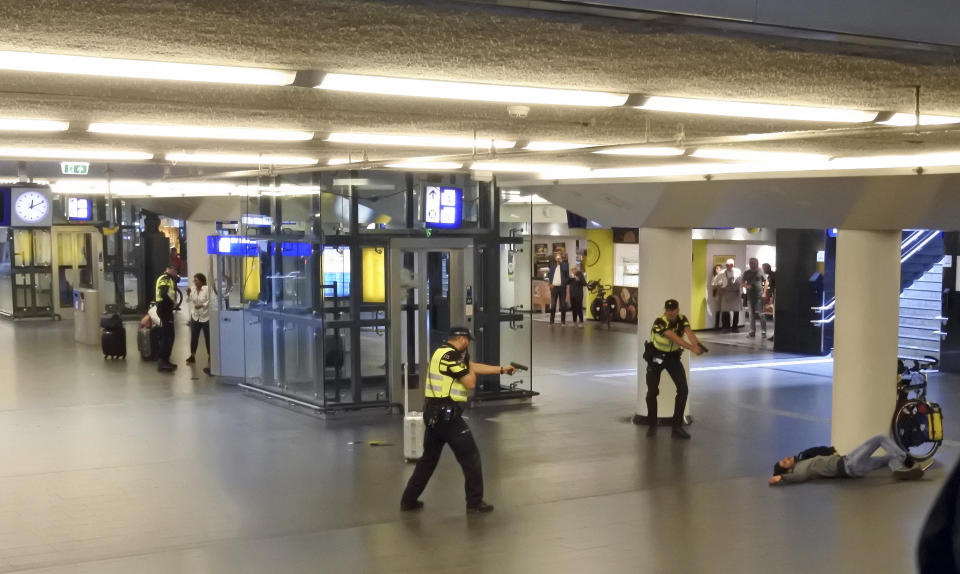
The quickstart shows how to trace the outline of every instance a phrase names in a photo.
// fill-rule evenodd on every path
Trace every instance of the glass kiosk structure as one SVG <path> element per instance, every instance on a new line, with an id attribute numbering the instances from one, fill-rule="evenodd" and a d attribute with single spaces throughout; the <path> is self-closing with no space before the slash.
<path id="1" fill-rule="evenodd" d="M 218 235 L 207 237 L 207 252 L 215 260 L 213 281 L 218 304 L 219 374 L 237 379 L 244 388 L 325 413 L 371 407 L 389 409 L 403 401 L 403 365 L 407 365 L 412 397 L 421 397 L 421 375 L 426 371 L 431 350 L 442 342 L 451 324 L 469 324 L 476 338 L 471 354 L 477 361 L 531 363 L 530 287 L 529 274 L 530 205 L 511 205 L 511 223 L 501 224 L 501 195 L 492 183 L 472 181 L 467 174 L 423 175 L 391 171 L 341 172 L 302 174 L 249 181 L 240 221 L 218 223 Z M 481 377 L 474 401 L 513 399 L 528 400 L 535 395 L 530 371 L 512 376 Z M 501 285 L 501 274 L 509 267 L 517 281 Z"/>

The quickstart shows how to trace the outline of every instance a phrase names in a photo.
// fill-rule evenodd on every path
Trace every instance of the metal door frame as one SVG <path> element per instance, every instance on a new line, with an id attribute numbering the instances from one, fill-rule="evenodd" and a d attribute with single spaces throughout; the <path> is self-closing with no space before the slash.
<path id="1" fill-rule="evenodd" d="M 390 243 L 389 260 L 389 282 L 388 311 L 390 319 L 389 358 L 387 366 L 387 374 L 392 401 L 396 403 L 403 400 L 403 373 L 400 366 L 407 361 L 402 352 L 402 312 L 402 308 L 406 298 L 406 289 L 402 288 L 403 253 L 412 251 L 417 254 L 417 269 L 424 270 L 415 277 L 418 293 L 417 308 L 421 310 L 417 326 L 417 339 L 422 342 L 429 341 L 425 312 L 427 305 L 426 272 L 427 254 L 431 252 L 448 252 L 451 256 L 451 278 L 455 268 L 463 280 L 449 282 L 450 314 L 452 324 L 462 323 L 473 330 L 474 320 L 472 306 L 467 304 L 467 292 L 473 293 L 474 267 L 474 241 L 470 238 L 452 238 L 437 237 L 416 239 L 392 239 Z M 418 361 L 421 366 L 429 365 L 430 351 L 428 344 L 421 344 L 419 351 Z M 414 392 L 410 394 L 409 410 L 422 410 L 422 393 Z"/>
<path id="2" fill-rule="evenodd" d="M 91 275 L 92 284 L 90 288 L 101 292 L 101 308 L 97 313 L 102 313 L 105 306 L 102 291 L 104 283 L 104 263 L 102 258 L 103 236 L 98 227 L 87 225 L 55 225 L 50 228 L 51 234 L 51 271 L 54 294 L 54 312 L 59 314 L 65 318 L 72 318 L 73 314 L 72 304 L 65 307 L 60 307 L 60 284 L 59 272 L 60 268 L 59 243 L 60 237 L 70 235 L 73 248 L 78 249 L 77 240 L 80 235 L 91 234 L 89 261 L 92 270 Z M 80 266 L 76 262 L 75 256 L 73 266 L 77 279 L 74 289 L 80 288 L 79 281 Z"/>

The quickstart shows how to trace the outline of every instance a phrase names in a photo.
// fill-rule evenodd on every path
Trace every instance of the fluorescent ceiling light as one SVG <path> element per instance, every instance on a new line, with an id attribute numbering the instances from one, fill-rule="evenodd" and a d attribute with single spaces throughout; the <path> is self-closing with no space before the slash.
<path id="1" fill-rule="evenodd" d="M 0 51 L 0 69 L 19 71 L 144 79 L 173 80 L 196 82 L 282 86 L 292 84 L 296 75 L 295 71 L 242 67 L 192 64 L 168 62 L 75 56 L 26 52 Z"/>
<path id="2" fill-rule="evenodd" d="M 576 149 L 580 149 L 593 146 L 594 144 L 573 143 L 567 142 L 541 141 L 531 141 L 523 148 L 532 151 L 559 151 Z"/>
<path id="3" fill-rule="evenodd" d="M 496 149 L 511 149 L 516 145 L 515 141 L 479 139 L 455 137 L 433 136 L 398 135 L 363 133 L 331 133 L 327 139 L 328 142 L 396 146 L 471 149 L 475 148 L 482 149 L 489 149 L 492 143 Z"/>
<path id="4" fill-rule="evenodd" d="M 478 161 L 471 164 L 470 169 L 480 171 L 503 172 L 532 173 L 557 173 L 561 172 L 569 174 L 582 173 L 586 173 L 590 171 L 587 167 L 578 165 L 558 164 L 536 164 L 518 163 L 495 161 Z"/>
<path id="5" fill-rule="evenodd" d="M 628 147 L 624 148 L 617 148 L 604 150 L 593 152 L 597 154 L 612 155 L 635 156 L 658 157 L 680 156 L 686 153 L 684 149 L 673 147 Z"/>
<path id="6" fill-rule="evenodd" d="M 327 73 L 317 88 L 338 91 L 430 98 L 493 102 L 601 107 L 622 106 L 626 101 L 629 95 L 615 93 L 488 84 L 443 81 L 331 73 Z"/>
<path id="7" fill-rule="evenodd" d="M 409 161 L 387 164 L 387 168 L 433 171 L 456 170 L 463 167 L 463 163 L 422 160 L 409 160 Z"/>
<path id="8" fill-rule="evenodd" d="M 916 118 L 915 114 L 901 113 L 895 113 L 892 117 L 884 121 L 878 122 L 878 124 L 890 126 L 901 126 L 903 127 L 916 125 Z M 920 126 L 937 125 L 942 125 L 956 123 L 960 123 L 960 117 L 931 115 L 920 114 Z"/>
<path id="9" fill-rule="evenodd" d="M 295 130 L 217 127 L 140 124 L 112 123 L 91 123 L 87 131 L 95 133 L 136 136 L 167 137 L 186 139 L 209 139 L 232 140 L 268 141 L 305 141 L 313 138 L 314 132 Z"/>
<path id="10" fill-rule="evenodd" d="M 636 108 L 655 111 L 750 118 L 822 122 L 859 123 L 874 121 L 878 112 L 845 109 L 756 103 L 732 101 L 652 96 Z"/>
<path id="11" fill-rule="evenodd" d="M 824 172 L 844 170 L 874 170 L 943 167 L 960 167 L 960 152 L 945 152 L 939 153 L 908 155 L 847 157 L 835 158 L 825 161 L 798 162 L 794 160 L 747 162 L 741 163 L 678 163 L 654 166 L 602 169 L 595 169 L 586 174 L 565 176 L 566 179 L 610 179 L 680 177 L 692 177 L 709 175 L 782 173 L 795 173 Z M 542 173 L 539 179 L 560 179 L 564 177 L 545 177 Z"/>
<path id="12" fill-rule="evenodd" d="M 532 194 L 534 195 L 519 197 L 514 197 L 508 200 L 504 203 L 513 204 L 549 204 L 550 202 L 536 194 Z"/>
<path id="13" fill-rule="evenodd" d="M 739 161 L 796 161 L 800 162 L 825 161 L 830 158 L 824 154 L 780 152 L 762 151 L 724 148 L 698 148 L 690 156 L 696 158 Z"/>
<path id="14" fill-rule="evenodd" d="M 305 157 L 246 154 L 189 153 L 168 153 L 165 157 L 166 161 L 181 163 L 216 164 L 245 165 L 253 166 L 272 165 L 314 165 L 318 163 L 317 159 Z"/>
<path id="15" fill-rule="evenodd" d="M 84 160 L 105 160 L 128 161 L 149 160 L 153 158 L 153 153 L 134 151 L 105 150 L 66 149 L 44 148 L 7 147 L 0 147 L 0 157 L 67 160 L 71 159 Z"/>
<path id="16" fill-rule="evenodd" d="M 69 127 L 69 122 L 46 120 L 18 119 L 0 119 L 0 130 L 7 131 L 53 132 L 66 131 Z"/>
<path id="17" fill-rule="evenodd" d="M 928 153 L 927 154 L 905 155 L 871 156 L 835 158 L 829 162 L 830 169 L 875 169 L 960 166 L 960 152 Z"/>

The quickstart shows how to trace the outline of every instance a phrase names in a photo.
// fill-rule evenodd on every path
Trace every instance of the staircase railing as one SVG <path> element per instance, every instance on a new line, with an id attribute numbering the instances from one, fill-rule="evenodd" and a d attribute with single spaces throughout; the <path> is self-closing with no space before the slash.
<path id="1" fill-rule="evenodd" d="M 901 241 L 901 265 L 920 253 L 924 247 L 939 236 L 941 232 L 938 230 L 908 230 L 909 235 Z M 836 315 L 835 311 L 836 303 L 836 298 L 832 297 L 826 304 L 816 307 L 812 307 L 812 310 L 825 314 L 822 318 L 811 321 L 812 324 L 819 325 L 824 325 L 834 322 Z M 901 284 L 901 292 L 905 286 Z"/>

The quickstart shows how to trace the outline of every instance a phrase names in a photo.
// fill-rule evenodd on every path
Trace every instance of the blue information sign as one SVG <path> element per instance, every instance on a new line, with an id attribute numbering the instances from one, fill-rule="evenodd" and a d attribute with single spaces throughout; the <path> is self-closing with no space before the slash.
<path id="1" fill-rule="evenodd" d="M 424 194 L 424 220 L 428 228 L 442 228 L 455 229 L 460 227 L 462 222 L 462 210 L 463 192 L 461 188 L 434 186 L 426 186 Z"/>

